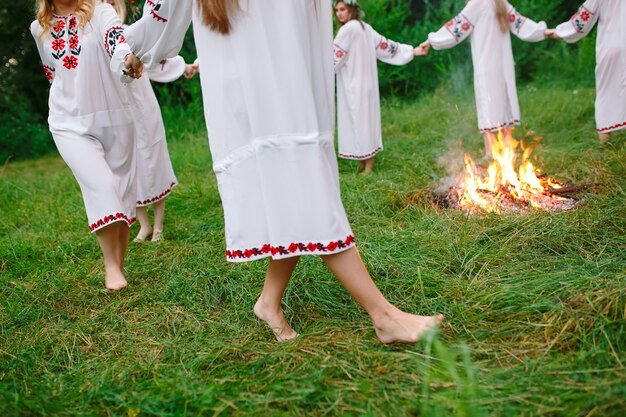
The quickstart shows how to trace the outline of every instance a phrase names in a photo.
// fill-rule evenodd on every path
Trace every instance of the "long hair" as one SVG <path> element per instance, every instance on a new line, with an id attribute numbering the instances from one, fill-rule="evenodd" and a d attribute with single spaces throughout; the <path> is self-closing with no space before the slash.
<path id="1" fill-rule="evenodd" d="M 508 12 L 506 2 L 505 0 L 494 0 L 495 4 L 496 15 L 500 28 L 503 33 L 508 31 L 509 29 Z"/>
<path id="2" fill-rule="evenodd" d="M 124 23 L 126 19 L 127 13 L 126 3 L 125 0 L 113 0 L 113 6 L 122 23 Z M 104 0 L 105 4 L 108 1 Z"/>
<path id="3" fill-rule="evenodd" d="M 42 36 L 49 33 L 49 30 L 52 25 L 53 15 L 53 0 L 37 0 L 37 20 L 43 29 Z M 93 15 L 94 4 L 92 0 L 77 0 L 76 10 L 73 12 L 78 18 L 79 29 L 83 29 L 86 24 L 90 21 Z"/>
<path id="4" fill-rule="evenodd" d="M 229 34 L 232 28 L 228 13 L 239 8 L 239 4 L 238 0 L 197 0 L 202 16 L 202 22 L 212 30 L 222 34 Z M 254 0 L 257 1 L 264 1 L 262 0 Z"/>

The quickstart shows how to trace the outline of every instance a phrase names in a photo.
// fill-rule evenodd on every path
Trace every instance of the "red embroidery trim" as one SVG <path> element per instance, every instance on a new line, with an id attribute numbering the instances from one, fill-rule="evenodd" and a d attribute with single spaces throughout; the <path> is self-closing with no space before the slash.
<path id="1" fill-rule="evenodd" d="M 112 57 L 115 51 L 116 47 L 120 44 L 125 43 L 125 39 L 123 35 L 124 28 L 119 26 L 115 26 L 108 29 L 105 35 L 105 49 L 108 55 Z"/>
<path id="2" fill-rule="evenodd" d="M 350 235 L 343 240 L 332 241 L 326 245 L 319 243 L 310 242 L 306 244 L 302 243 L 291 243 L 288 247 L 282 246 L 273 246 L 269 244 L 265 244 L 260 248 L 253 248 L 242 250 L 226 250 L 225 255 L 230 259 L 248 259 L 254 257 L 271 254 L 272 256 L 279 255 L 286 255 L 300 253 L 329 252 L 333 252 L 339 249 L 347 248 L 355 242 L 354 236 Z"/>
<path id="3" fill-rule="evenodd" d="M 55 69 L 52 67 L 48 67 L 50 66 L 43 65 L 43 70 L 45 74 L 48 81 L 51 82 L 54 76 Z"/>
<path id="4" fill-rule="evenodd" d="M 351 155 L 339 153 L 338 155 L 343 158 L 348 159 L 358 159 L 356 160 L 363 159 L 367 159 L 375 155 L 382 150 L 382 147 L 379 147 L 372 152 L 368 154 L 360 156 L 358 155 Z"/>
<path id="5" fill-rule="evenodd" d="M 175 182 L 172 182 L 169 188 L 163 192 L 158 196 L 148 199 L 141 201 L 137 201 L 137 205 L 139 206 L 143 206 L 151 204 L 160 200 L 166 197 L 171 192 L 173 188 L 176 184 Z"/>
<path id="6" fill-rule="evenodd" d="M 130 227 L 136 220 L 136 218 L 129 219 L 125 214 L 119 212 L 114 215 L 109 215 L 93 223 L 89 226 L 91 233 L 103 227 L 108 225 L 109 223 L 121 220 L 126 221 Z"/>
<path id="7" fill-rule="evenodd" d="M 626 128 L 626 120 L 625 122 L 619 123 L 615 125 L 604 128 L 595 129 L 600 133 L 616 130 L 618 130 L 622 128 Z"/>
<path id="8" fill-rule="evenodd" d="M 497 131 L 507 127 L 519 125 L 520 124 L 520 120 L 513 120 L 513 121 L 506 123 L 501 124 L 495 127 L 485 128 L 480 128 L 479 126 L 479 131 L 482 133 L 489 131 L 490 132 L 497 132 Z"/>
<path id="9" fill-rule="evenodd" d="M 164 22 L 164 23 L 168 21 L 167 19 L 160 16 L 153 10 L 150 11 L 150 12 L 154 19 L 158 20 L 156 21 Z"/>

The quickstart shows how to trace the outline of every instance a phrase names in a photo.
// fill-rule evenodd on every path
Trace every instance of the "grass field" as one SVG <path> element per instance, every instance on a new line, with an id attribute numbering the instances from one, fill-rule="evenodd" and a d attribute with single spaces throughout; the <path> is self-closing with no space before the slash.
<path id="1" fill-rule="evenodd" d="M 101 255 L 95 238 L 89 235 L 78 186 L 60 158 L 53 156 L 34 161 L 10 163 L 0 168 L 0 416 L 254 416 L 623 416 L 626 408 L 626 135 L 622 133 L 606 148 L 595 144 L 592 89 L 569 90 L 531 85 L 519 88 L 524 124 L 516 132 L 517 137 L 540 135 L 544 139 L 537 153 L 539 167 L 563 181 L 589 185 L 583 204 L 575 212 L 472 216 L 434 208 L 423 195 L 448 175 L 440 163 L 464 149 L 480 156 L 482 140 L 476 129 L 472 95 L 442 90 L 415 103 L 388 101 L 383 109 L 385 147 L 373 176 L 358 176 L 356 162 L 340 161 L 343 198 L 364 260 L 386 297 L 403 309 L 425 315 L 439 310 L 447 316 L 439 334 L 412 346 L 386 346 L 378 343 L 367 317 L 316 258 L 302 258 L 286 297 L 286 314 L 301 335 L 295 342 L 279 345 L 251 312 L 261 288 L 266 261 L 234 265 L 225 262 L 222 211 L 201 120 L 184 120 L 178 112 L 166 111 L 171 155 L 180 183 L 167 201 L 165 241 L 155 244 L 131 244 L 126 272 L 131 286 L 118 294 L 104 291 Z"/>

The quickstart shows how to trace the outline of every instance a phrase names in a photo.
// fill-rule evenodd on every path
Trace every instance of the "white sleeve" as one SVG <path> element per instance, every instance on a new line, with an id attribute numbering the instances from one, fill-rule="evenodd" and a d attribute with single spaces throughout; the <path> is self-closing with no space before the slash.
<path id="1" fill-rule="evenodd" d="M 42 31 L 41 27 L 37 21 L 34 21 L 31 25 L 30 29 L 33 37 L 35 41 L 40 58 L 44 73 L 51 85 L 54 79 L 55 71 L 54 63 L 50 56 L 46 56 L 44 52 L 43 45 L 40 35 Z"/>
<path id="2" fill-rule="evenodd" d="M 375 41 L 377 58 L 383 62 L 394 65 L 404 65 L 412 61 L 414 57 L 414 49 L 411 45 L 402 44 L 386 38 L 372 29 L 372 33 Z"/>
<path id="3" fill-rule="evenodd" d="M 353 22 L 348 22 L 340 28 L 333 42 L 334 44 L 334 65 L 335 73 L 337 73 L 345 63 L 351 46 L 354 30 L 358 30 Z M 363 29 L 357 21 L 359 25 L 359 29 Z"/>
<path id="4" fill-rule="evenodd" d="M 514 7 L 509 4 L 508 13 L 510 31 L 522 40 L 529 42 L 537 42 L 545 39 L 545 32 L 547 28 L 547 24 L 542 21 L 538 23 L 520 14 Z"/>
<path id="5" fill-rule="evenodd" d="M 165 59 L 176 56 L 181 49 L 186 31 L 191 23 L 193 0 L 146 0 L 151 7 L 145 7 L 143 17 L 125 29 L 124 34 L 131 51 L 149 68 L 156 66 Z"/>
<path id="6" fill-rule="evenodd" d="M 182 76 L 185 71 L 186 65 L 184 59 L 180 56 L 176 56 L 173 58 L 167 59 L 152 68 L 148 69 L 147 74 L 150 80 L 161 83 L 167 83 L 175 81 Z"/>
<path id="7" fill-rule="evenodd" d="M 462 11 L 462 12 L 449 21 L 441 28 L 436 32 L 432 32 L 428 35 L 428 39 L 434 49 L 438 50 L 451 48 L 457 45 L 467 38 L 471 34 L 480 15 L 480 2 L 474 1 L 470 1 Z"/>
<path id="8" fill-rule="evenodd" d="M 95 28 L 100 34 L 99 39 L 103 40 L 102 46 L 107 54 L 110 58 L 110 70 L 114 73 L 119 76 L 121 81 L 125 83 L 131 82 L 132 78 L 123 75 L 122 71 L 124 67 L 124 59 L 130 53 L 130 49 L 126 43 L 123 34 L 123 25 L 119 17 L 111 5 L 104 3 L 98 5 L 94 10 L 94 16 L 92 19 Z"/>
<path id="9" fill-rule="evenodd" d="M 587 0 L 571 18 L 568 22 L 565 22 L 557 26 L 556 30 L 556 34 L 570 44 L 578 41 L 584 37 L 591 31 L 598 20 L 599 16 L 599 0 Z"/>

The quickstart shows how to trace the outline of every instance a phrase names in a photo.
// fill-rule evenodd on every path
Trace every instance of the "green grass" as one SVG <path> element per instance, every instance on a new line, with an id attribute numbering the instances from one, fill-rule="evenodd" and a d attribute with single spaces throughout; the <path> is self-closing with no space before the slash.
<path id="1" fill-rule="evenodd" d="M 463 148 L 479 156 L 482 140 L 476 129 L 472 95 L 443 90 L 414 103 L 388 101 L 383 108 L 385 146 L 373 176 L 358 176 L 356 162 L 340 161 L 343 198 L 365 262 L 385 295 L 401 308 L 424 315 L 441 310 L 447 317 L 439 335 L 412 346 L 385 346 L 378 343 L 367 318 L 317 258 L 303 257 L 286 295 L 285 312 L 302 336 L 293 343 L 279 345 L 250 312 L 261 287 L 266 263 L 230 264 L 224 260 L 223 219 L 207 143 L 196 110 L 190 122 L 181 112 L 166 112 L 168 127 L 185 126 L 187 130 L 170 133 L 170 152 L 181 184 L 167 200 L 165 242 L 130 246 L 127 269 L 130 288 L 117 294 L 103 290 L 102 260 L 95 238 L 89 235 L 78 186 L 58 156 L 0 166 L 0 416 L 101 416 L 289 415 L 403 416 L 622 416 L 626 405 L 626 210 L 625 200 L 626 156 L 623 133 L 606 149 L 595 145 L 592 89 L 575 91 L 533 85 L 520 88 L 524 125 L 515 132 L 518 137 L 542 136 L 542 146 L 537 150 L 538 166 L 563 181 L 590 185 L 583 204 L 573 212 L 472 216 L 434 208 L 425 197 L 425 190 L 436 188 L 447 173 L 440 163 Z"/>

